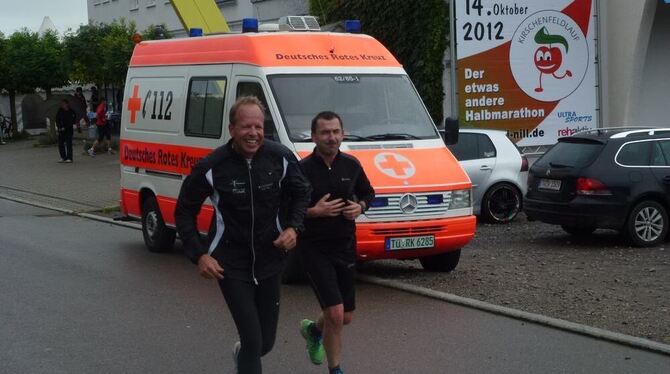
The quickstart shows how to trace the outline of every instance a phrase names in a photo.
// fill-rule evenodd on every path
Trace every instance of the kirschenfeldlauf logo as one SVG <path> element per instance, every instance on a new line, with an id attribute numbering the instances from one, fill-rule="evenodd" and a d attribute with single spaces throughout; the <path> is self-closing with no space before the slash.
<path id="1" fill-rule="evenodd" d="M 570 95 L 579 87 L 587 71 L 589 59 L 588 43 L 581 29 L 573 19 L 561 12 L 547 10 L 532 14 L 521 23 L 515 32 L 511 42 L 510 55 L 510 65 L 515 81 L 526 94 L 535 99 L 547 102 L 557 101 Z"/>

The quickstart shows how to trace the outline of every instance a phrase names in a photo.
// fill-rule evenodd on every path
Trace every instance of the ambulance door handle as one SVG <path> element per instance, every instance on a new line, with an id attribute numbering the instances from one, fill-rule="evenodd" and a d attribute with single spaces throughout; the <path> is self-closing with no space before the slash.
<path id="1" fill-rule="evenodd" d="M 493 169 L 490 166 L 486 165 L 482 165 L 480 168 L 480 170 L 485 171 L 489 171 Z"/>

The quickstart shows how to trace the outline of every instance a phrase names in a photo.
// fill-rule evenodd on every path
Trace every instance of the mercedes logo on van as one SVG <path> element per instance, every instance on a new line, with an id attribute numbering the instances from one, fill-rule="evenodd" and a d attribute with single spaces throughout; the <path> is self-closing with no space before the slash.
<path id="1" fill-rule="evenodd" d="M 550 168 L 549 170 L 548 168 L 546 171 L 546 176 L 550 176 L 551 172 Z"/>
<path id="2" fill-rule="evenodd" d="M 402 212 L 406 214 L 408 214 L 412 213 L 416 210 L 418 206 L 418 202 L 416 197 L 412 194 L 409 193 L 402 196 L 401 197 L 399 201 L 399 206 Z"/>

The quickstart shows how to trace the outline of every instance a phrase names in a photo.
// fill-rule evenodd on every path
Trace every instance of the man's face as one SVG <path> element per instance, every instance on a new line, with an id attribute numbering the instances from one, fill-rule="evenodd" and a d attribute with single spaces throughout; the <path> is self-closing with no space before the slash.
<path id="1" fill-rule="evenodd" d="M 229 125 L 229 131 L 235 148 L 244 158 L 252 158 L 263 143 L 264 135 L 264 114 L 258 106 L 253 104 L 239 106 L 235 116 L 235 122 Z"/>
<path id="2" fill-rule="evenodd" d="M 344 134 L 340 123 L 338 119 L 334 118 L 330 120 L 322 119 L 323 118 L 317 120 L 315 131 L 311 134 L 312 140 L 316 145 L 318 151 L 325 156 L 332 156 L 336 155 L 343 140 Z"/>

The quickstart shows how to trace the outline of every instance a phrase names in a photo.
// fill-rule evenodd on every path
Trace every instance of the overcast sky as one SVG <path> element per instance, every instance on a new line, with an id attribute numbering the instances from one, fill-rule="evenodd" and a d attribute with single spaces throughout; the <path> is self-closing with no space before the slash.
<path id="1" fill-rule="evenodd" d="M 61 35 L 69 28 L 76 30 L 80 24 L 88 23 L 87 0 L 0 0 L 0 30 L 6 37 L 18 30 L 25 27 L 34 32 L 38 31 L 44 17 L 48 16 L 54 24 L 56 28 Z"/>

